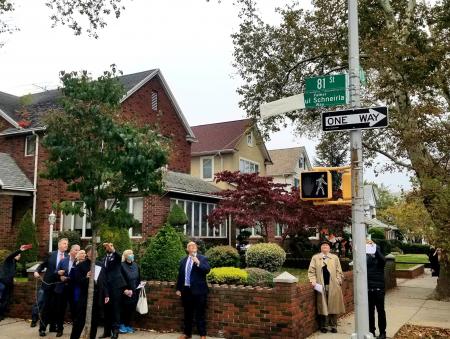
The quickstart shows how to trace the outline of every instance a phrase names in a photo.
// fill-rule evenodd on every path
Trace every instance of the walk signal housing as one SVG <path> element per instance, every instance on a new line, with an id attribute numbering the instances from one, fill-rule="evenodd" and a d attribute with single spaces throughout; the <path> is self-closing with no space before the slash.
<path id="1" fill-rule="evenodd" d="M 327 200 L 332 198 L 332 179 L 330 171 L 309 171 L 307 172 L 301 172 L 300 185 L 300 192 L 302 200 Z"/>

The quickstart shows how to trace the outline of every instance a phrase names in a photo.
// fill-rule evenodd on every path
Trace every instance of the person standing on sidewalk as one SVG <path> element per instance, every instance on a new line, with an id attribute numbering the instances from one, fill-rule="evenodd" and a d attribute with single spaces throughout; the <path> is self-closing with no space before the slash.
<path id="1" fill-rule="evenodd" d="M 311 284 L 316 291 L 317 305 L 317 311 L 320 319 L 320 329 L 322 333 L 328 332 L 327 323 L 331 328 L 331 333 L 337 333 L 337 315 L 345 312 L 345 308 L 341 286 L 344 278 L 340 262 L 338 257 L 330 252 L 330 245 L 327 241 L 323 241 L 320 245 L 321 252 L 313 256 L 310 263 L 308 271 L 308 277 Z"/>
<path id="2" fill-rule="evenodd" d="M 380 339 L 386 339 L 386 317 L 384 301 L 385 297 L 385 287 L 384 270 L 386 261 L 385 258 L 381 252 L 380 247 L 375 244 L 372 240 L 367 240 L 367 246 L 368 250 L 366 250 L 368 290 L 369 314 L 369 331 L 375 336 L 375 309 L 376 307 L 378 318 L 378 326 L 380 334 L 377 338 Z"/>

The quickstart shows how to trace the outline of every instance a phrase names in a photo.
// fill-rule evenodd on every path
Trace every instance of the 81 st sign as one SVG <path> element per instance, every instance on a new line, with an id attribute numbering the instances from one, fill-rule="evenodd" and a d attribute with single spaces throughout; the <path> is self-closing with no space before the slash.
<path id="1" fill-rule="evenodd" d="M 305 81 L 305 90 L 304 99 L 306 108 L 314 108 L 328 106 L 346 105 L 348 103 L 347 82 L 347 74 L 338 74 L 334 75 L 322 76 L 306 78 Z"/>

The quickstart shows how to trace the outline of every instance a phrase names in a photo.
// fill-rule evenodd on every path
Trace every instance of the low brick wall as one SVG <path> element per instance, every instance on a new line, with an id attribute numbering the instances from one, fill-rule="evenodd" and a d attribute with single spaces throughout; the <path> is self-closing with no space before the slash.
<path id="1" fill-rule="evenodd" d="M 228 285 L 210 285 L 210 293 L 208 297 L 207 326 L 209 335 L 228 338 L 305 338 L 317 330 L 315 293 L 309 284 L 283 283 L 276 283 L 274 288 L 265 288 Z M 140 328 L 152 329 L 160 331 L 181 331 L 181 327 L 183 311 L 180 300 L 175 294 L 174 283 L 151 281 L 147 286 L 147 295 L 149 306 L 149 313 L 142 316 L 137 314 L 135 318 L 135 325 Z M 35 281 L 30 281 L 25 283 L 17 283 L 15 287 L 14 296 L 9 316 L 30 319 L 31 307 L 35 299 Z M 342 288 L 347 313 L 353 311 L 353 277 L 351 272 L 346 272 Z"/>
<path id="2" fill-rule="evenodd" d="M 404 269 L 398 270 L 398 268 L 395 272 L 397 278 L 409 279 L 413 279 L 423 274 L 424 274 L 424 266 L 423 264 L 419 264 L 409 269 Z"/>

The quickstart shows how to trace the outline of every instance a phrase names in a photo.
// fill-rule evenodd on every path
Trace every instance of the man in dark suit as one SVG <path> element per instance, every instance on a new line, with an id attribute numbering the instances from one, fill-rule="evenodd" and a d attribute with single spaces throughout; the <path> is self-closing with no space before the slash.
<path id="1" fill-rule="evenodd" d="M 73 321 L 74 315 L 74 307 L 73 298 L 70 298 L 70 294 L 69 275 L 72 268 L 75 262 L 76 256 L 80 249 L 79 245 L 76 244 L 71 246 L 69 253 L 69 255 L 59 262 L 57 269 L 58 279 L 59 277 L 60 282 L 55 285 L 54 291 L 56 298 L 57 305 L 56 306 L 56 327 L 62 332 L 67 303 L 69 303 L 71 315 Z"/>
<path id="2" fill-rule="evenodd" d="M 121 297 L 126 284 L 121 272 L 121 255 L 115 249 L 112 243 L 104 243 L 103 245 L 106 251 L 106 257 L 102 260 L 105 277 L 105 283 L 106 287 L 104 292 L 105 296 L 105 316 L 104 333 L 100 338 L 112 337 L 110 339 L 115 339 L 119 337 L 120 317 L 120 309 Z"/>
<path id="3" fill-rule="evenodd" d="M 206 257 L 197 253 L 197 246 L 195 242 L 188 242 L 187 247 L 188 255 L 180 261 L 179 271 L 176 289 L 176 294 L 181 297 L 182 302 L 184 309 L 184 334 L 179 338 L 182 339 L 192 338 L 192 324 L 194 316 L 196 320 L 198 332 L 202 339 L 206 339 L 206 326 L 205 313 L 207 301 L 208 288 L 206 280 L 206 276 L 211 269 Z"/>
<path id="4" fill-rule="evenodd" d="M 56 328 L 56 316 L 57 296 L 54 291 L 55 286 L 58 282 L 58 277 L 57 268 L 60 262 L 66 258 L 67 256 L 66 252 L 68 248 L 68 239 L 63 238 L 58 241 L 58 250 L 51 252 L 46 258 L 38 267 L 34 273 L 35 278 L 40 278 L 40 274 L 45 268 L 46 270 L 42 282 L 42 288 L 44 292 L 43 297 L 43 308 L 41 311 L 41 316 L 39 330 L 39 336 L 46 336 L 47 325 L 50 324 L 50 332 L 54 331 L 57 332 L 57 337 L 63 336 L 62 335 L 63 328 Z"/>

